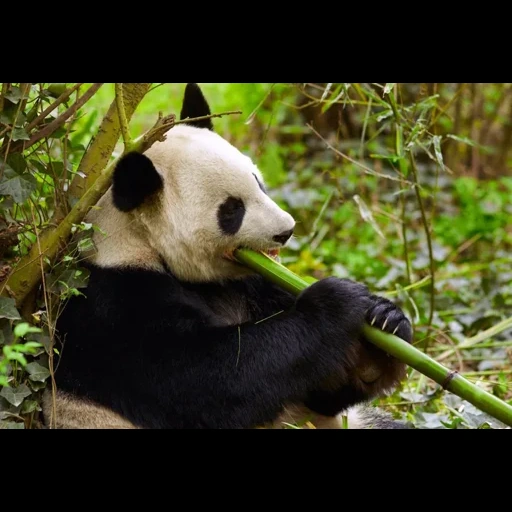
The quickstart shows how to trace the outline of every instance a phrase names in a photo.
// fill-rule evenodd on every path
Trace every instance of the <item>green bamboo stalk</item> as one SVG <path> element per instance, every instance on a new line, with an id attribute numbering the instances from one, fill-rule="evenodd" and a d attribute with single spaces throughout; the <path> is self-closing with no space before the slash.
<path id="1" fill-rule="evenodd" d="M 366 339 L 384 351 L 390 354 L 442 386 L 447 390 L 471 403 L 482 411 L 494 417 L 508 426 L 512 426 L 512 407 L 500 399 L 475 385 L 457 373 L 448 369 L 427 355 L 398 337 L 365 324 L 362 329 Z M 250 268 L 277 285 L 295 295 L 299 294 L 310 285 L 288 269 L 265 254 L 245 249 L 239 249 L 234 252 L 234 256 L 238 262 Z"/>

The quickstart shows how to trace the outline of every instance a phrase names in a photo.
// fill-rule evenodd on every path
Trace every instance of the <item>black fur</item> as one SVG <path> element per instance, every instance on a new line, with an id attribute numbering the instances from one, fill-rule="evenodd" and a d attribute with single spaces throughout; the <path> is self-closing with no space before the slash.
<path id="1" fill-rule="evenodd" d="M 244 203 L 241 199 L 230 196 L 219 206 L 217 214 L 218 223 L 221 230 L 228 235 L 233 235 L 237 233 L 241 226 L 245 215 L 245 207 Z"/>
<path id="2" fill-rule="evenodd" d="M 197 83 L 188 83 L 185 90 L 182 108 L 180 115 L 180 119 L 201 117 L 211 115 L 210 107 Z M 193 122 L 187 124 L 201 128 L 209 129 L 213 131 L 213 124 L 211 118 Z"/>
<path id="3" fill-rule="evenodd" d="M 356 378 L 358 362 L 367 349 L 359 339 L 361 326 L 367 313 L 377 303 L 364 286 L 349 281 L 331 278 L 317 282 L 304 291 L 297 299 L 257 276 L 224 284 L 190 284 L 181 282 L 172 275 L 136 269 L 102 269 L 92 266 L 86 297 L 72 297 L 58 323 L 58 334 L 65 337 L 56 373 L 57 387 L 111 408 L 137 425 L 146 428 L 248 428 L 274 421 L 285 405 L 306 402 L 313 408 L 333 414 L 357 402 L 373 398 L 381 390 L 378 383 L 367 385 Z M 385 380 L 394 382 L 404 367 L 397 361 L 386 356 Z M 227 309 L 242 311 L 249 320 L 239 325 L 223 325 Z M 336 397 L 335 408 L 325 406 L 322 390 Z M 390 312 L 394 316 L 404 318 L 396 307 Z"/>
<path id="4" fill-rule="evenodd" d="M 267 191 L 265 187 L 258 178 L 255 174 L 253 174 L 258 184 L 261 191 L 268 195 Z"/>
<path id="5" fill-rule="evenodd" d="M 139 206 L 150 196 L 163 188 L 163 181 L 149 158 L 141 153 L 131 152 L 122 157 L 114 170 L 112 191 L 114 205 L 120 210 L 124 212 L 128 212 Z"/>

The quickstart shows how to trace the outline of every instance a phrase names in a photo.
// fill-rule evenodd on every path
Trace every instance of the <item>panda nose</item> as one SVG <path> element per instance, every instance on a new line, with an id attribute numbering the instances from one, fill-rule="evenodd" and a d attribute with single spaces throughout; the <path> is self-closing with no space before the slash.
<path id="1" fill-rule="evenodd" d="M 293 227 L 292 229 L 283 232 L 278 235 L 273 236 L 273 241 L 274 241 L 283 245 L 287 242 L 292 235 L 294 231 Z"/>

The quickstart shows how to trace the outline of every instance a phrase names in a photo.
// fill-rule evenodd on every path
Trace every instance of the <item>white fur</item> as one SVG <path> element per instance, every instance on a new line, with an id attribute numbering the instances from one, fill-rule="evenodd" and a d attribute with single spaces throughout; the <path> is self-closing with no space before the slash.
<path id="1" fill-rule="evenodd" d="M 45 390 L 43 397 L 43 411 L 47 428 L 68 429 L 138 429 L 134 424 L 109 409 L 61 391 L 57 391 L 54 402 L 50 390 Z M 254 428 L 275 429 L 283 429 L 297 426 L 304 429 L 343 429 L 343 418 L 341 414 L 333 418 L 323 416 L 313 413 L 304 406 L 294 406 L 286 409 L 275 422 L 269 425 L 262 425 Z M 346 412 L 348 429 L 365 429 L 380 426 L 374 423 L 378 417 L 374 411 L 366 412 L 364 408 L 353 407 Z"/>
<path id="2" fill-rule="evenodd" d="M 251 160 L 219 135 L 209 130 L 180 125 L 170 130 L 165 141 L 155 143 L 146 153 L 164 180 L 161 209 L 141 207 L 130 213 L 118 212 L 113 205 L 110 191 L 98 204 L 98 208 L 89 215 L 88 220 L 99 225 L 108 235 L 96 234 L 94 238 L 98 252 L 93 258 L 100 266 L 112 267 L 122 264 L 136 264 L 148 268 L 161 269 L 160 256 L 178 277 L 190 281 L 212 281 L 247 274 L 246 269 L 225 259 L 224 254 L 241 246 L 257 250 L 268 250 L 281 247 L 271 238 L 295 227 L 294 219 L 261 190 L 254 175 L 263 183 L 261 172 Z M 244 202 L 246 211 L 241 228 L 234 236 L 224 234 L 218 225 L 217 214 L 218 208 L 230 195 L 239 198 Z"/>

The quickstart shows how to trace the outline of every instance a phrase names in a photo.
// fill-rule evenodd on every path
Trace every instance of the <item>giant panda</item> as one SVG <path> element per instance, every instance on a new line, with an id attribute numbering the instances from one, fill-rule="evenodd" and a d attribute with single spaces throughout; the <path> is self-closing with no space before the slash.
<path id="1" fill-rule="evenodd" d="M 84 262 L 90 272 L 87 289 L 69 300 L 59 318 L 56 333 L 62 345 L 55 362 L 56 394 L 46 390 L 42 411 L 47 428 L 220 429 L 285 428 L 307 421 L 316 428 L 408 428 L 368 405 L 371 400 L 393 389 L 407 373 L 403 364 L 364 340 L 360 329 L 366 321 L 411 343 L 412 326 L 400 308 L 385 298 L 371 294 L 365 285 L 350 280 L 331 277 L 315 282 L 296 298 L 233 260 L 232 251 L 240 246 L 262 251 L 277 258 L 294 232 L 295 220 L 269 197 L 260 170 L 251 160 L 215 131 L 211 119 L 177 125 L 143 154 L 130 152 L 117 162 L 111 187 L 86 218 L 95 225 L 94 250 Z M 211 110 L 198 84 L 186 84 L 180 119 L 208 116 Z"/>

